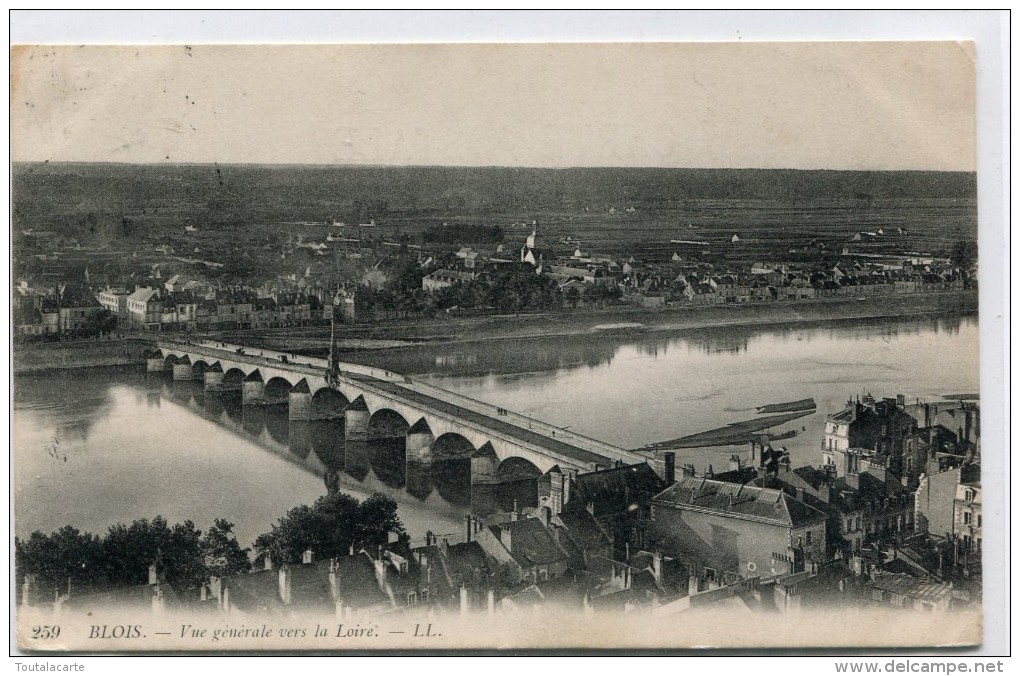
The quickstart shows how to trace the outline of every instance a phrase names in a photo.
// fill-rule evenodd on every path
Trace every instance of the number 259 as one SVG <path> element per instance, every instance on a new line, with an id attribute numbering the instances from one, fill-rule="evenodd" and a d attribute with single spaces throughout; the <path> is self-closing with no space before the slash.
<path id="1" fill-rule="evenodd" d="M 56 639 L 60 634 L 60 625 L 37 625 L 32 628 L 32 639 Z"/>

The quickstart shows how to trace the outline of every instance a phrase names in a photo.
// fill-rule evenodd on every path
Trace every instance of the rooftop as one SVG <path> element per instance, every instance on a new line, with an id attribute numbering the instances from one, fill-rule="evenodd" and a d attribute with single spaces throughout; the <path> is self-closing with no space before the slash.
<path id="1" fill-rule="evenodd" d="M 769 489 L 693 477 L 685 477 L 652 499 L 654 504 L 697 511 L 716 513 L 735 518 L 750 520 L 787 527 L 796 527 L 823 521 L 827 518 L 824 513 L 790 496 L 778 489 Z"/>

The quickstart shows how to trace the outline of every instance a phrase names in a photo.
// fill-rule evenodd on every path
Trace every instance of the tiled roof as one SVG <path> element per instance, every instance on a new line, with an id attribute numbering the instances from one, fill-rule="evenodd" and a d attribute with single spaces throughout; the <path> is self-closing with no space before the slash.
<path id="1" fill-rule="evenodd" d="M 610 539 L 598 524 L 592 515 L 587 510 L 580 510 L 572 513 L 563 513 L 557 516 L 567 533 L 568 537 L 578 548 L 585 550 L 604 547 L 610 544 Z"/>
<path id="2" fill-rule="evenodd" d="M 575 482 L 575 487 L 571 496 L 570 503 L 577 501 L 582 507 L 592 501 L 601 513 L 623 511 L 631 504 L 646 501 L 662 489 L 663 482 L 647 463 L 634 464 L 577 475 Z"/>
<path id="3" fill-rule="evenodd" d="M 139 288 L 128 296 L 128 300 L 138 302 L 148 303 L 154 296 L 158 296 L 160 294 L 157 290 L 150 288 Z"/>
<path id="4" fill-rule="evenodd" d="M 936 603 L 943 601 L 952 594 L 952 586 L 947 583 L 941 583 L 926 581 L 922 579 L 902 574 L 878 574 L 871 583 L 872 586 L 883 591 L 925 601 Z"/>
<path id="5" fill-rule="evenodd" d="M 544 526 L 540 520 L 533 518 L 527 518 L 490 527 L 494 535 L 499 538 L 501 529 L 508 529 L 511 537 L 510 554 L 522 568 L 530 568 L 534 566 L 547 564 L 567 559 L 568 555 L 557 543 L 552 533 Z"/>
<path id="6" fill-rule="evenodd" d="M 654 504 L 696 511 L 709 512 L 732 517 L 788 527 L 796 527 L 826 520 L 824 513 L 797 500 L 778 489 L 759 488 L 754 486 L 726 483 L 703 478 L 685 477 L 652 499 Z"/>

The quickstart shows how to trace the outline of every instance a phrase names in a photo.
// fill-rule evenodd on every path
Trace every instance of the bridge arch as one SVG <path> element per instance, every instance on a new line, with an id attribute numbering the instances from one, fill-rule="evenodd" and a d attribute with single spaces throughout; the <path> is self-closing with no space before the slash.
<path id="1" fill-rule="evenodd" d="M 448 432 L 436 438 L 431 447 L 431 456 L 434 461 L 438 460 L 457 459 L 470 459 L 476 450 L 474 444 L 464 436 L 458 433 L 452 432 Z"/>
<path id="2" fill-rule="evenodd" d="M 341 413 L 350 403 L 346 396 L 338 390 L 327 387 L 323 387 L 314 392 L 312 399 L 312 407 L 314 412 L 320 415 L 335 415 Z"/>
<path id="3" fill-rule="evenodd" d="M 246 374 L 244 371 L 237 367 L 233 367 L 226 370 L 224 374 L 223 382 L 225 386 L 230 386 L 239 390 L 242 382 Z"/>
<path id="4" fill-rule="evenodd" d="M 168 353 L 164 358 L 164 367 L 168 369 L 173 367 L 174 365 L 178 363 L 179 359 L 176 355 L 172 353 Z"/>
<path id="5" fill-rule="evenodd" d="M 200 377 L 210 368 L 211 364 L 209 361 L 200 358 L 192 362 L 192 371 L 195 376 Z"/>
<path id="6" fill-rule="evenodd" d="M 511 456 L 502 461 L 497 469 L 496 477 L 501 482 L 533 480 L 537 479 L 543 475 L 542 471 L 532 462 L 524 458 L 516 456 Z"/>
<path id="7" fill-rule="evenodd" d="M 401 414 L 391 409 L 385 408 L 381 408 L 374 412 L 369 419 L 368 425 L 369 433 L 369 438 L 379 439 L 380 438 L 401 438 L 405 437 L 411 425 Z"/>
<path id="8" fill-rule="evenodd" d="M 277 376 L 271 378 L 265 385 L 264 394 L 265 400 L 269 403 L 285 403 L 288 401 L 289 393 L 292 387 L 291 383 L 287 379 Z"/>

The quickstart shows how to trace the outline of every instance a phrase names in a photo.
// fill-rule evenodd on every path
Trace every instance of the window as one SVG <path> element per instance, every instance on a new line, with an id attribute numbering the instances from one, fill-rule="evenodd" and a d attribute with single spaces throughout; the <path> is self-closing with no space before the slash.
<path id="1" fill-rule="evenodd" d="M 423 603 L 427 603 L 428 601 L 429 596 L 429 592 L 426 588 L 420 592 L 419 597 L 420 595 L 420 601 Z"/>
<path id="2" fill-rule="evenodd" d="M 982 515 L 978 514 L 976 519 L 978 528 L 981 528 L 982 524 Z"/>
<path id="3" fill-rule="evenodd" d="M 805 535 L 805 544 L 809 546 L 812 544 L 812 535 L 811 531 L 807 531 Z"/>
<path id="4" fill-rule="evenodd" d="M 964 512 L 963 515 L 963 523 L 968 526 L 971 522 L 971 513 L 969 512 Z"/>
<path id="5" fill-rule="evenodd" d="M 415 592 L 410 592 L 407 597 L 407 605 L 412 606 L 416 605 L 417 596 Z"/>
<path id="6" fill-rule="evenodd" d="M 704 579 L 713 581 L 715 580 L 716 572 L 713 568 L 704 568 Z"/>

